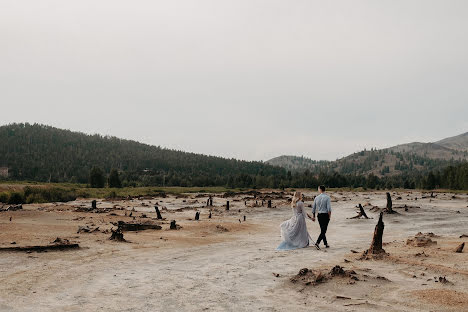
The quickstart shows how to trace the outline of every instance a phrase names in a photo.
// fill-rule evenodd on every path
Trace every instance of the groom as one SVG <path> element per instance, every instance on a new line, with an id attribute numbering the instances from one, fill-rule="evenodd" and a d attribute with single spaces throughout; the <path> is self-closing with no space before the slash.
<path id="1" fill-rule="evenodd" d="M 313 205 L 312 211 L 313 217 L 311 218 L 315 223 L 315 214 L 317 210 L 318 216 L 318 220 L 321 230 L 320 236 L 319 236 L 315 245 L 317 249 L 321 249 L 319 247 L 320 242 L 323 240 L 326 248 L 329 248 L 326 237 L 327 228 L 331 217 L 331 200 L 329 196 L 325 192 L 325 188 L 322 184 L 318 187 L 319 195 L 315 199 Z"/>

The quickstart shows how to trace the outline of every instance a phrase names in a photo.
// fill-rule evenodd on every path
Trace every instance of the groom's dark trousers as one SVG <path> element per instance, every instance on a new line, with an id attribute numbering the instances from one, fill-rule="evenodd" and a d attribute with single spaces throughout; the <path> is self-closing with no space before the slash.
<path id="1" fill-rule="evenodd" d="M 324 244 L 327 245 L 328 245 L 326 237 L 326 234 L 328 226 L 330 220 L 329 215 L 328 213 L 319 213 L 318 216 L 318 220 L 321 230 L 320 237 L 319 235 L 317 242 L 317 246 L 323 239 Z"/>

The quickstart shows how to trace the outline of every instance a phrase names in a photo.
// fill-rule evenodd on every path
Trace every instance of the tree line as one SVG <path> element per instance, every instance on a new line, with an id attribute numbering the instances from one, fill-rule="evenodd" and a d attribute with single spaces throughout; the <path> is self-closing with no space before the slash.
<path id="1" fill-rule="evenodd" d="M 448 162 L 446 168 L 440 163 L 431 163 L 435 169 L 431 171 L 417 169 L 402 171 L 398 174 L 388 175 L 388 169 L 383 167 L 383 175 L 363 174 L 354 168 L 357 164 L 350 165 L 342 172 L 330 170 L 323 171 L 309 170 L 292 172 L 285 169 L 260 162 L 250 162 L 184 152 L 143 144 L 133 141 L 97 135 L 88 135 L 36 124 L 14 124 L 0 127 L 0 167 L 7 166 L 10 173 L 9 180 L 27 180 L 43 182 L 66 182 L 86 184 L 92 187 L 180 186 L 195 187 L 223 186 L 233 188 L 315 188 L 321 184 L 331 187 L 361 187 L 370 189 L 413 188 L 433 189 L 437 187 L 451 189 L 468 189 L 468 166 L 466 162 L 456 163 Z M 414 162 L 420 166 L 428 161 L 415 157 Z M 376 152 L 371 162 L 381 161 L 380 155 Z M 370 166 L 370 160 L 363 165 Z M 400 154 L 395 155 L 402 159 Z"/>

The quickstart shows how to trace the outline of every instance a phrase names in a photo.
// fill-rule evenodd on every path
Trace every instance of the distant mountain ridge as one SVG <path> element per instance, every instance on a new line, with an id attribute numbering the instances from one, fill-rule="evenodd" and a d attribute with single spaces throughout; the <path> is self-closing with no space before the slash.
<path id="1" fill-rule="evenodd" d="M 463 152 L 468 151 L 468 132 L 465 133 L 457 136 L 451 137 L 435 142 L 435 144 L 454 150 L 462 151 Z"/>
<path id="2" fill-rule="evenodd" d="M 468 132 L 463 134 L 451 137 L 432 143 L 428 143 L 416 142 L 403 144 L 378 150 L 377 149 L 365 150 L 355 153 L 334 161 L 316 161 L 306 157 L 290 156 L 283 155 L 266 161 L 266 163 L 293 171 L 303 171 L 308 170 L 314 173 L 324 172 L 329 174 L 334 172 L 345 174 L 367 175 L 372 174 L 382 177 L 382 176 L 408 173 L 417 171 L 422 172 L 426 172 L 443 168 L 451 164 L 468 160 Z"/>

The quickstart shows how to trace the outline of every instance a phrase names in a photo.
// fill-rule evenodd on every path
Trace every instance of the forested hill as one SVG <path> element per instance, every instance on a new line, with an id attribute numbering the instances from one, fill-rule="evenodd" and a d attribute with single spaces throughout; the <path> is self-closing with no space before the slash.
<path id="1" fill-rule="evenodd" d="M 365 150 L 355 153 L 334 161 L 315 161 L 308 158 L 295 156 L 282 156 L 266 161 L 269 164 L 279 166 L 291 171 L 302 172 L 308 171 L 314 174 L 323 173 L 330 174 L 337 173 L 345 175 L 363 175 L 367 176 L 371 174 L 379 177 L 383 177 L 421 173 L 425 174 L 431 171 L 439 171 L 449 166 L 466 162 L 468 159 L 468 132 L 457 136 L 449 138 L 433 143 L 425 143 L 415 142 L 378 150 L 377 149 Z"/>
<path id="2" fill-rule="evenodd" d="M 274 182 L 274 177 L 287 175 L 284 169 L 259 162 L 250 162 L 185 152 L 167 149 L 118 138 L 98 135 L 89 135 L 37 124 L 32 125 L 27 124 L 13 124 L 0 127 L 0 167 L 9 167 L 9 179 L 60 182 L 69 182 L 88 183 L 91 167 L 97 167 L 107 173 L 113 168 L 118 169 L 125 185 L 153 185 L 208 186 L 215 185 L 252 186 L 257 182 L 265 187 Z"/>

